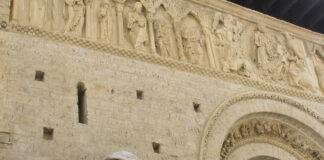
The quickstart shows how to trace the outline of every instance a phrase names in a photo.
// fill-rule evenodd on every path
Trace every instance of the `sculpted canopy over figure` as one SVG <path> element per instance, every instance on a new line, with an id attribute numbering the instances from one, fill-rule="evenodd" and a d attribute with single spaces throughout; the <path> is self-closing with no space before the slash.
<path id="1" fill-rule="evenodd" d="M 65 0 L 65 5 L 66 3 L 68 15 L 64 14 L 67 19 L 66 25 L 65 26 L 64 33 L 70 34 L 76 36 L 82 36 L 82 32 L 84 24 L 85 17 L 85 6 L 83 0 Z"/>
<path id="2" fill-rule="evenodd" d="M 100 10 L 98 16 L 99 23 L 100 27 L 100 40 L 104 41 L 109 43 L 111 40 L 112 23 L 110 11 L 111 7 L 110 6 L 110 0 L 105 0 L 101 3 Z"/>
<path id="3" fill-rule="evenodd" d="M 44 26 L 46 14 L 46 11 L 48 0 L 31 0 L 30 3 L 30 12 L 29 16 L 30 20 L 30 24 L 32 25 L 40 28 Z"/>
<path id="4" fill-rule="evenodd" d="M 134 48 L 137 49 L 141 50 L 145 50 L 145 46 L 148 42 L 149 41 L 147 29 L 147 20 L 143 13 L 142 14 L 143 6 L 140 2 L 136 2 L 134 6 L 133 11 L 130 11 L 128 15 L 128 20 L 127 27 L 129 32 L 130 38 Z"/>
<path id="5" fill-rule="evenodd" d="M 204 41 L 199 32 L 199 31 L 194 28 L 186 27 L 182 30 L 181 34 L 183 43 L 184 51 L 185 55 L 188 57 L 189 61 L 189 62 L 200 65 L 204 65 L 204 61 L 203 63 L 204 57 L 204 51 L 202 47 L 204 43 Z"/>

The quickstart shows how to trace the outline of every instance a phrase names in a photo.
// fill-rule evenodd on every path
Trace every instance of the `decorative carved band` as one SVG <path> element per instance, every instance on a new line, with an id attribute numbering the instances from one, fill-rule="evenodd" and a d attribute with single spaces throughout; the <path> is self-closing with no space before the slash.
<path id="1" fill-rule="evenodd" d="M 268 93 L 261 93 L 253 92 L 251 93 L 245 93 L 231 98 L 225 101 L 219 106 L 216 108 L 207 122 L 206 126 L 203 133 L 202 138 L 200 149 L 200 156 L 199 160 L 205 160 L 207 143 L 210 136 L 212 132 L 212 129 L 219 117 L 226 109 L 235 104 L 241 101 L 243 101 L 251 99 L 265 99 L 272 100 L 280 102 L 291 105 L 291 106 L 300 110 L 311 116 L 322 124 L 324 125 L 324 119 L 316 113 L 306 106 L 290 98 L 285 97 L 285 96 Z"/>
<path id="2" fill-rule="evenodd" d="M 295 152 L 300 153 L 296 155 L 302 155 L 302 159 L 313 160 L 324 160 L 324 153 L 319 146 L 309 139 L 295 128 L 276 120 L 262 119 L 251 119 L 241 122 L 233 127 L 230 131 L 223 143 L 221 151 L 221 159 L 227 159 L 231 152 L 235 150 L 236 148 L 248 143 L 257 142 L 264 142 L 266 139 L 266 143 L 277 144 L 272 142 L 275 141 L 281 145 L 278 147 L 286 146 L 282 149 L 284 149 L 295 155 L 297 154 Z"/>

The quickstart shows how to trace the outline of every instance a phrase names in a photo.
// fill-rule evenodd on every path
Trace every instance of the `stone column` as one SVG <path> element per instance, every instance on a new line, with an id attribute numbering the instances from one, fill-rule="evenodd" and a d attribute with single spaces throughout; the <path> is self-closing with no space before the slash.
<path id="1" fill-rule="evenodd" d="M 13 0 L 12 2 L 12 6 L 11 15 L 10 19 L 12 23 L 17 23 L 18 21 L 18 9 L 17 0 Z"/>
<path id="2" fill-rule="evenodd" d="M 178 55 L 181 61 L 187 61 L 186 56 L 184 53 L 183 48 L 182 37 L 181 33 L 182 34 L 180 29 L 179 28 L 179 23 L 181 23 L 177 20 L 173 21 L 173 28 L 175 29 L 176 41 L 177 41 Z"/>
<path id="3" fill-rule="evenodd" d="M 24 12 L 25 12 L 25 11 L 24 7 L 21 7 L 25 5 L 24 3 L 26 2 L 19 0 L 13 0 L 12 3 L 12 8 L 11 13 L 10 17 L 11 15 L 10 19 L 12 23 L 18 23 L 19 21 L 19 11 L 20 13 Z M 24 16 L 25 13 L 23 13 Z"/>
<path id="4" fill-rule="evenodd" d="M 116 4 L 117 14 L 118 30 L 118 43 L 121 47 L 123 45 L 124 37 L 124 32 L 123 17 L 123 12 L 124 4 L 126 0 L 115 0 Z"/>
<path id="5" fill-rule="evenodd" d="M 93 0 L 85 0 L 86 12 L 86 29 L 85 27 L 86 35 L 85 33 L 87 39 L 88 38 L 92 38 L 92 33 L 91 33 L 92 31 L 91 26 L 92 28 L 91 12 L 91 8 Z"/>
<path id="6" fill-rule="evenodd" d="M 215 58 L 213 54 L 212 42 L 211 38 L 211 34 L 207 28 L 208 27 L 203 27 L 203 33 L 205 37 L 206 41 L 207 53 L 210 66 L 210 67 L 215 68 L 217 67 L 214 60 L 215 60 Z"/>
<path id="7" fill-rule="evenodd" d="M 147 13 L 148 27 L 149 31 L 150 43 L 151 47 L 151 51 L 153 54 L 157 54 L 156 53 L 155 39 L 154 36 L 153 21 L 153 13 L 149 11 Z"/>

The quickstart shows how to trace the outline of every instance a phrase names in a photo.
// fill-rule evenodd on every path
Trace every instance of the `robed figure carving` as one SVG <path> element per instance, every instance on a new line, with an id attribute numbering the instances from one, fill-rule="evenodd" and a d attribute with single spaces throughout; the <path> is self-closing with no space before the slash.
<path id="1" fill-rule="evenodd" d="M 109 0 L 104 0 L 101 5 L 101 7 L 98 16 L 100 28 L 100 40 L 104 41 L 105 42 L 110 43 L 111 39 L 112 25 L 111 15 L 112 16 L 110 13 L 110 8 L 111 8 Z"/>
<path id="2" fill-rule="evenodd" d="M 134 48 L 140 50 L 145 50 L 145 45 L 148 43 L 149 39 L 147 31 L 147 20 L 143 13 L 142 14 L 143 6 L 140 2 L 136 2 L 134 6 L 133 11 L 130 11 L 128 15 L 128 21 L 127 26 L 129 33 L 130 38 Z"/>
<path id="3" fill-rule="evenodd" d="M 199 31 L 194 29 L 194 28 L 185 27 L 183 31 L 182 32 L 182 38 L 184 50 L 185 55 L 187 56 L 190 62 L 195 64 L 202 65 L 204 64 L 203 59 L 204 61 L 204 51 L 202 47 L 204 43 L 204 40 L 199 33 Z"/>
<path id="4" fill-rule="evenodd" d="M 159 51 L 160 51 L 160 55 L 166 57 L 173 57 L 174 55 L 173 51 L 172 50 L 172 33 L 171 35 L 172 30 L 172 26 L 166 21 L 162 19 L 159 19 L 154 22 L 155 35 L 156 39 L 156 46 Z"/>
<path id="5" fill-rule="evenodd" d="M 67 22 L 65 26 L 64 33 L 70 34 L 76 36 L 82 36 L 82 32 L 84 24 L 85 16 L 85 6 L 83 0 L 65 0 L 65 3 L 67 7 L 67 16 L 65 11 L 65 18 L 67 18 Z"/>

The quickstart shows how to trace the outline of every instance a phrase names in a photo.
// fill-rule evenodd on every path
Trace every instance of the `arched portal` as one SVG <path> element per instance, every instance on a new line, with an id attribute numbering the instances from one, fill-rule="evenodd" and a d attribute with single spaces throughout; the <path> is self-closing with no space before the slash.
<path id="1" fill-rule="evenodd" d="M 202 137 L 200 152 L 200 160 L 214 160 L 229 159 L 241 148 L 251 144 L 262 143 L 275 147 L 280 148 L 291 156 L 297 159 L 317 159 L 323 157 L 324 139 L 323 137 L 324 133 L 323 118 L 319 116 L 308 107 L 290 98 L 280 95 L 268 93 L 246 93 L 230 98 L 217 107 L 207 123 Z M 252 155 L 243 160 L 263 155 L 264 154 Z M 266 151 L 266 148 L 259 148 L 260 151 Z M 259 122 L 256 120 L 263 119 Z M 255 131 L 259 128 L 259 132 Z M 307 144 L 303 142 L 311 142 Z M 273 157 L 280 159 L 280 157 Z"/>

